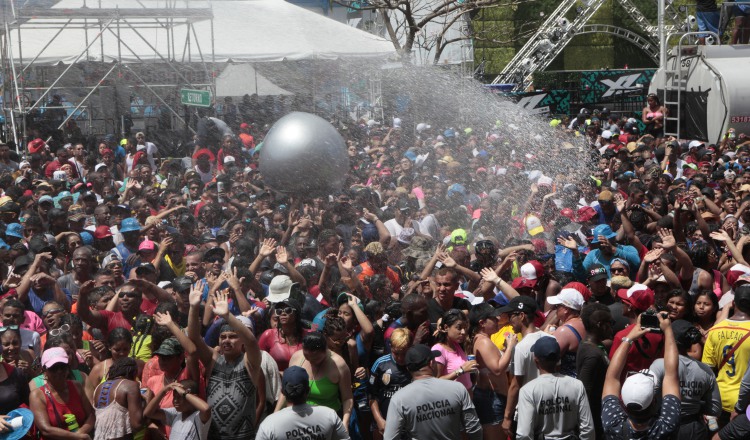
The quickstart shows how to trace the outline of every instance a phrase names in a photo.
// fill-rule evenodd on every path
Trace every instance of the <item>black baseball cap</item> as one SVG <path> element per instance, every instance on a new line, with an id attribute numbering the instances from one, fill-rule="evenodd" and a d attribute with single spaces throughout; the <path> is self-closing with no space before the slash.
<path id="1" fill-rule="evenodd" d="M 507 305 L 497 310 L 499 313 L 503 313 L 522 312 L 528 314 L 533 314 L 537 311 L 538 307 L 535 300 L 529 296 L 521 295 L 511 299 Z"/>
<path id="2" fill-rule="evenodd" d="M 20 274 L 24 273 L 34 261 L 34 257 L 28 254 L 25 255 L 21 255 L 14 260 L 14 265 L 13 263 L 15 273 Z"/>
<path id="3" fill-rule="evenodd" d="M 487 302 L 485 302 L 473 306 L 469 312 L 469 320 L 471 325 L 474 326 L 478 325 L 480 321 L 486 319 L 499 316 L 501 314 L 500 309 L 495 307 Z"/>
<path id="4" fill-rule="evenodd" d="M 156 273 L 156 269 L 154 265 L 151 263 L 141 263 L 136 269 L 135 271 L 137 276 L 141 277 L 147 273 Z"/>
<path id="5" fill-rule="evenodd" d="M 423 344 L 418 344 L 411 347 L 407 352 L 405 358 L 406 367 L 411 372 L 417 371 L 428 365 L 430 361 L 441 355 L 439 351 L 430 349 L 429 347 Z"/>
<path id="6" fill-rule="evenodd" d="M 218 257 L 223 260 L 225 256 L 225 250 L 220 247 L 214 247 L 206 251 L 203 257 L 203 261 L 209 261 L 214 258 Z"/>
<path id="7" fill-rule="evenodd" d="M 692 346 L 694 339 L 700 339 L 700 332 L 693 324 L 688 321 L 681 319 L 677 319 L 671 323 L 671 325 L 676 343 L 683 348 Z"/>
<path id="8" fill-rule="evenodd" d="M 602 279 L 607 279 L 608 275 L 605 267 L 599 264 L 591 265 L 587 271 L 588 273 L 588 281 L 598 281 Z"/>
<path id="9" fill-rule="evenodd" d="M 192 287 L 193 281 L 190 277 L 185 276 L 181 276 L 174 279 L 172 283 L 173 287 L 177 292 L 181 292 L 187 290 L 188 290 Z"/>
<path id="10" fill-rule="evenodd" d="M 743 306 L 746 307 L 750 307 L 750 284 L 743 284 L 735 289 L 734 294 L 734 300 L 735 304 L 744 303 Z"/>

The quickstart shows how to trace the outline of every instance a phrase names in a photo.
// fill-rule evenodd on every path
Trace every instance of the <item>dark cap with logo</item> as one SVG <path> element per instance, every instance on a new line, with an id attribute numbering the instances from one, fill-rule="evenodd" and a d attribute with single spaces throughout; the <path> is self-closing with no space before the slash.
<path id="1" fill-rule="evenodd" d="M 607 279 L 608 275 L 605 267 L 599 264 L 594 264 L 589 267 L 587 271 L 588 281 L 598 281 L 602 279 Z"/>
<path id="2" fill-rule="evenodd" d="M 505 313 L 522 312 L 528 314 L 532 314 L 536 312 L 538 308 L 536 302 L 533 298 L 524 295 L 520 295 L 511 299 L 507 305 L 499 309 L 499 313 Z"/>

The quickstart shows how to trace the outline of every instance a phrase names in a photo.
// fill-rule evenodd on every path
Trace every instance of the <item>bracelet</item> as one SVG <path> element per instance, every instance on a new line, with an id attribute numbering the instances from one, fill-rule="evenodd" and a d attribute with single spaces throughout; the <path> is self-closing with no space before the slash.
<path id="1" fill-rule="evenodd" d="M 455 372 L 457 373 L 457 377 L 459 377 L 464 374 L 464 371 L 462 367 L 459 367 Z"/>
<path id="2" fill-rule="evenodd" d="M 621 341 L 624 342 L 629 343 L 631 345 L 635 342 L 634 340 L 628 337 L 622 337 Z"/>

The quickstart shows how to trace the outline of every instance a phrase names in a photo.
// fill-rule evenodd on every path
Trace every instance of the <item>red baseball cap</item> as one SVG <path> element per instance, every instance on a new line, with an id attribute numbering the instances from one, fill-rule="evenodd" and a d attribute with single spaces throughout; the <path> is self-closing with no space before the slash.
<path id="1" fill-rule="evenodd" d="M 560 211 L 560 215 L 561 215 L 568 218 L 572 221 L 576 221 L 576 215 L 574 211 L 570 208 L 565 208 Z"/>
<path id="2" fill-rule="evenodd" d="M 101 239 L 114 236 L 113 235 L 109 227 L 105 225 L 100 225 L 95 229 L 94 234 L 93 234 L 96 239 Z"/>
<path id="3" fill-rule="evenodd" d="M 741 275 L 750 275 L 750 267 L 740 264 L 734 264 L 728 271 L 726 275 L 726 279 L 730 287 L 734 285 Z"/>
<path id="4" fill-rule="evenodd" d="M 576 290 L 580 292 L 586 302 L 588 302 L 592 295 L 592 293 L 587 286 L 582 283 L 574 281 L 563 286 L 563 288 L 571 288 Z"/>
<path id="5" fill-rule="evenodd" d="M 194 161 L 195 160 L 199 160 L 202 156 L 207 156 L 209 161 L 214 162 L 216 159 L 215 155 L 208 149 L 206 148 L 202 148 L 197 151 L 193 156 Z"/>
<path id="6" fill-rule="evenodd" d="M 618 290 L 617 295 L 623 302 L 628 304 L 640 313 L 645 311 L 654 304 L 654 291 L 642 284 L 637 283 L 628 289 L 622 289 Z"/>
<path id="7" fill-rule="evenodd" d="M 32 154 L 36 154 L 44 148 L 46 144 L 45 143 L 41 138 L 37 138 L 37 139 L 32 140 L 28 145 L 29 152 Z"/>
<path id="8" fill-rule="evenodd" d="M 588 206 L 584 206 L 584 207 L 579 208 L 577 212 L 577 220 L 578 222 L 591 220 L 591 219 L 597 215 L 596 211 L 592 207 Z"/>
<path id="9" fill-rule="evenodd" d="M 533 289 L 536 285 L 536 280 L 532 280 L 521 277 L 518 277 L 513 280 L 511 285 L 514 289 L 518 290 L 519 289 L 526 288 Z"/>

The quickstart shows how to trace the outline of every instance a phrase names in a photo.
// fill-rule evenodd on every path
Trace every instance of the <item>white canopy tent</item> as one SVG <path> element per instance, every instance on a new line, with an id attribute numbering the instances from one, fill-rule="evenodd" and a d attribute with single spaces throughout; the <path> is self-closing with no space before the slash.
<path id="1" fill-rule="evenodd" d="M 249 64 L 228 64 L 222 72 L 216 79 L 216 97 L 223 97 L 227 96 L 232 97 L 242 96 L 246 94 L 251 95 L 256 94 L 260 96 L 266 96 L 293 95 L 293 93 L 278 86 L 273 83 L 266 77 L 257 73 L 256 69 Z"/>
<path id="2" fill-rule="evenodd" d="M 102 32 L 99 40 L 94 41 L 100 32 L 98 27 L 91 27 L 97 20 L 88 19 L 89 29 L 73 28 L 60 30 L 60 26 L 53 26 L 43 19 L 30 18 L 21 26 L 19 39 L 23 52 L 22 63 L 38 56 L 36 64 L 72 63 L 86 49 L 87 43 L 94 42 L 81 60 L 110 62 L 163 61 L 162 57 L 171 52 L 171 62 L 260 62 L 292 60 L 389 57 L 396 54 L 393 44 L 388 40 L 338 22 L 281 0 L 192 0 L 188 1 L 160 0 L 102 0 L 95 2 L 88 0 L 88 8 L 122 9 L 155 8 L 211 8 L 214 19 L 174 26 L 171 40 L 165 37 L 164 30 L 157 27 L 135 29 L 121 23 Z M 84 6 L 84 0 L 61 0 L 50 9 L 71 12 L 70 18 L 75 19 L 75 10 Z M 20 51 L 16 50 L 13 57 L 18 61 Z M 103 18 L 98 21 L 105 25 L 109 19 Z"/>

